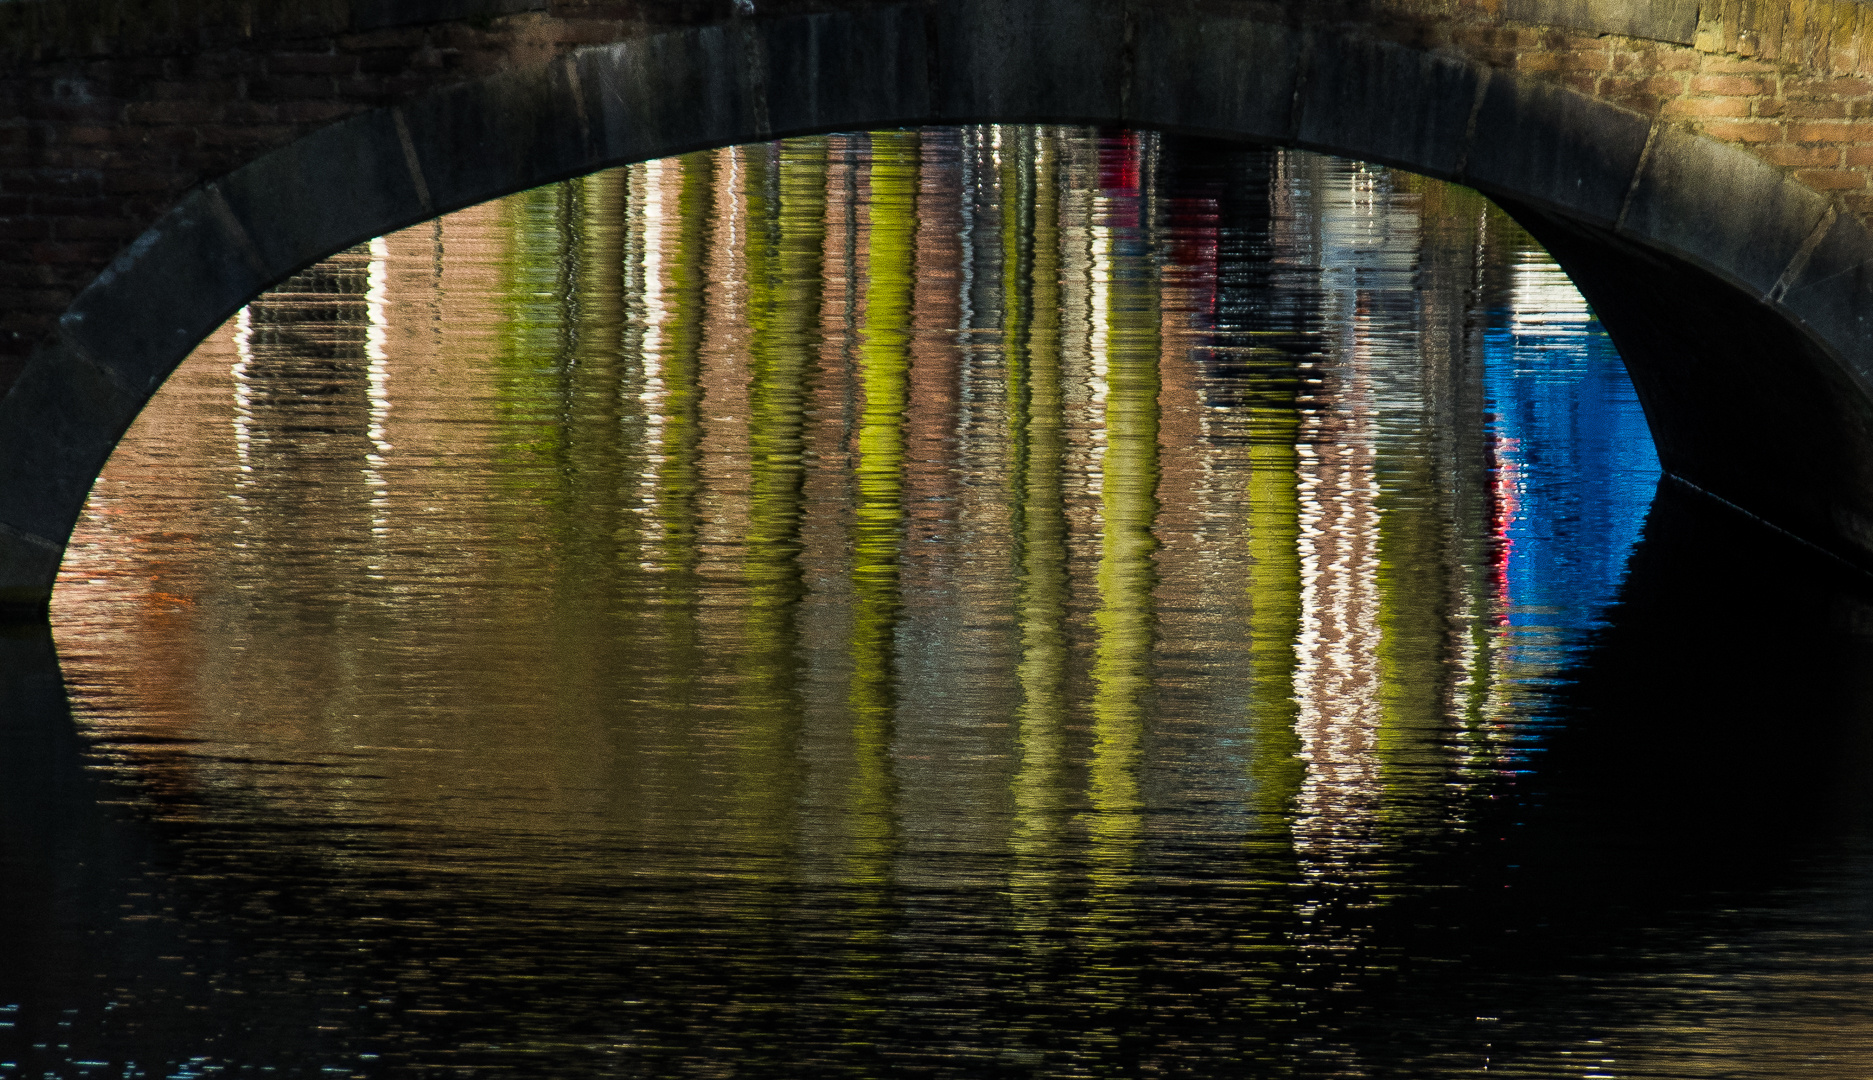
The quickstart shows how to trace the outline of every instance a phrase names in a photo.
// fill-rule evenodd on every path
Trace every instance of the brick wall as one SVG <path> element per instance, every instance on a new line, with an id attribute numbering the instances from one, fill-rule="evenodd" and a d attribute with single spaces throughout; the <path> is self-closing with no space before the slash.
<path id="1" fill-rule="evenodd" d="M 1710 50 L 1706 47 L 1738 36 L 1700 33 L 1696 47 L 1613 36 L 1596 36 L 1544 28 L 1493 28 L 1477 25 L 1453 35 L 1453 47 L 1492 64 L 1550 77 L 1559 84 L 1746 148 L 1811 187 L 1837 196 L 1848 211 L 1873 219 L 1873 76 L 1801 69 L 1794 62 Z M 1827 54 L 1845 63 L 1857 63 L 1857 55 L 1835 50 Z"/>
<path id="2" fill-rule="evenodd" d="M 545 0 L 403 0 L 392 7 L 362 4 L 354 11 L 327 3 L 310 17 L 254 21 L 251 8 L 225 4 L 195 22 L 133 23 L 121 36 L 93 41 L 48 31 L 48 40 L 32 41 L 28 24 L 0 22 L 0 385 L 4 388 L 73 297 L 124 247 L 188 189 L 329 122 L 455 82 L 546 59 L 563 50 L 711 17 L 711 5 L 686 3 L 564 3 L 558 13 L 507 10 L 545 7 Z"/>

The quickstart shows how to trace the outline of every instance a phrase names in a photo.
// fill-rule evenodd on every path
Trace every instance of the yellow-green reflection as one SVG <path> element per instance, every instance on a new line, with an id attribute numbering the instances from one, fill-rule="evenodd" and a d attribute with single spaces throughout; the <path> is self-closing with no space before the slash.
<path id="1" fill-rule="evenodd" d="M 1019 923 L 1030 932 L 1044 927 L 1057 883 L 1055 866 L 1064 823 L 1062 726 L 1067 715 L 1067 529 L 1063 489 L 1065 454 L 1060 318 L 1060 237 L 1055 144 L 1043 139 L 1030 160 L 1003 166 L 1004 184 L 1013 179 L 1013 204 L 1003 211 L 1009 219 L 1031 217 L 1032 230 L 1003 231 L 1004 244 L 1032 235 L 1031 274 L 1009 276 L 1005 312 L 1039 313 L 1007 327 L 1010 440 L 1014 453 L 1010 493 L 1018 571 L 1017 598 L 1021 650 L 1017 669 L 1021 698 L 1016 714 L 1012 889 Z M 1004 262 L 1018 264 L 1025 244 L 1002 248 Z"/>
<path id="2" fill-rule="evenodd" d="M 872 134 L 865 182 L 869 197 L 865 293 L 859 357 L 864 404 L 858 436 L 857 489 L 852 565 L 854 597 L 851 695 L 857 759 L 851 806 L 860 842 L 852 867 L 856 880 L 881 884 L 886 878 L 893 834 L 891 743 L 893 734 L 893 640 L 899 611 L 898 572 L 903 523 L 904 414 L 906 407 L 914 264 L 915 206 L 919 149 L 914 133 L 890 132 Z"/>
<path id="3" fill-rule="evenodd" d="M 738 816 L 748 832 L 748 851 L 778 854 L 791 848 L 799 782 L 796 771 L 777 765 L 795 755 L 802 702 L 798 690 L 798 606 L 806 591 L 799 557 L 804 475 L 804 416 L 817 337 L 826 201 L 826 142 L 821 138 L 781 143 L 770 184 L 767 158 L 758 155 L 749 162 L 747 249 L 750 318 L 749 365 L 750 511 L 744 564 L 749 590 L 741 639 L 745 644 L 737 661 L 746 709 L 740 752 L 742 808 Z M 777 195 L 777 206 L 766 205 L 769 189 Z"/>
<path id="4" fill-rule="evenodd" d="M 1159 310 L 1145 236 L 1096 229 L 1096 271 L 1105 277 L 1108 301 L 1105 309 L 1106 363 L 1105 445 L 1100 490 L 1103 525 L 1101 555 L 1097 573 L 1099 608 L 1094 617 L 1095 636 L 1092 759 L 1089 797 L 1093 812 L 1089 825 L 1098 882 L 1116 886 L 1138 839 L 1142 807 L 1138 777 L 1153 633 L 1152 595 L 1156 580 L 1152 557 L 1158 546 L 1153 530 L 1158 507 L 1156 492 L 1158 477 Z M 1140 199 L 1137 193 L 1125 193 L 1112 201 Z"/>
<path id="5" fill-rule="evenodd" d="M 997 142 L 997 189 L 1000 194 L 1000 253 L 1002 340 L 1005 351 L 1006 395 L 1012 410 L 1027 398 L 1027 334 L 1035 312 L 1030 276 L 1038 248 L 1034 228 L 1055 229 L 1054 222 L 1037 220 L 1036 200 L 1039 195 L 1033 173 L 1037 143 L 1035 131 L 1026 128 L 1009 130 L 1005 143 Z M 1010 449 L 1017 461 L 1025 452 L 1027 432 L 1024 424 L 1012 425 Z"/>

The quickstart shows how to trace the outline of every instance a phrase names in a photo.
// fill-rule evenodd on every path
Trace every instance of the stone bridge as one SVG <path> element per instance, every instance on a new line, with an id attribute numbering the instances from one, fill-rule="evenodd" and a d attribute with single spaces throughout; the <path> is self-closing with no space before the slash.
<path id="1" fill-rule="evenodd" d="M 608 166 L 715 146 L 823 131 L 988 121 L 1124 124 L 1321 150 L 1467 184 L 1495 198 L 1547 245 L 1591 301 L 1627 361 L 1670 475 L 1864 568 L 1873 566 L 1873 7 L 1846 0 L 160 0 L 0 0 L 0 382 L 0 602 L 15 615 L 43 614 L 67 537 L 96 475 L 133 417 L 196 343 L 256 294 L 309 263 L 375 235 L 516 190 Z"/>

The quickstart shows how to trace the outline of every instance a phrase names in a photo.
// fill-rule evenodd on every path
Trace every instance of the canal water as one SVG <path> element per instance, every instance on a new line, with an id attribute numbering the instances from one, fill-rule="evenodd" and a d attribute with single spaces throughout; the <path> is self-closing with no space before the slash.
<path id="1" fill-rule="evenodd" d="M 1 640 L 0 1076 L 1259 1077 L 1865 1077 L 1873 1066 L 1873 609 L 1859 580 L 1662 478 L 1620 358 L 1566 277 L 1511 220 L 1472 193 L 1356 162 L 1137 132 L 980 126 L 786 140 L 637 165 L 519 194 L 359 245 L 257 299 L 197 349 L 132 428 L 97 485 L 65 561 L 50 626 Z"/>

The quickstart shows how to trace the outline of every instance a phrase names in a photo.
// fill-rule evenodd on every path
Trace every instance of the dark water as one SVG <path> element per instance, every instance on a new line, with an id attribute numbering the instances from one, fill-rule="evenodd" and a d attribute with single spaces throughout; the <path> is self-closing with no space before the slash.
<path id="1" fill-rule="evenodd" d="M 16 1039 L 0 1075 L 1234 1076 L 1861 1077 L 1873 1074 L 1873 655 L 1867 587 L 1660 478 L 1619 359 L 1563 276 L 1512 223 L 1470 193 L 1344 161 L 1122 133 L 985 127 L 796 140 L 617 170 L 455 214 L 332 258 L 247 308 L 179 371 L 111 461 L 68 556 L 51 629 L 1 640 L 0 1031 Z"/>

